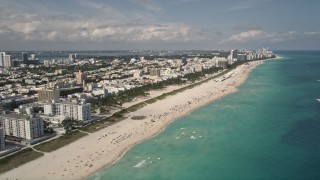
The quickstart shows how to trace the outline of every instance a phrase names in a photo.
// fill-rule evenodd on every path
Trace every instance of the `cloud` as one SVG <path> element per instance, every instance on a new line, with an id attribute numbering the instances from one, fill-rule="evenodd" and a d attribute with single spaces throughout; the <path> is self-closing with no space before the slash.
<path id="1" fill-rule="evenodd" d="M 242 4 L 244 5 L 240 5 L 234 6 L 229 9 L 230 11 L 234 11 L 245 10 L 250 9 L 254 7 L 252 4 Z"/>
<path id="2" fill-rule="evenodd" d="M 230 37 L 225 40 L 225 42 L 245 42 L 249 40 L 255 39 L 256 38 L 264 32 L 260 30 L 250 30 L 248 31 L 242 32 L 238 34 L 230 36 Z"/>
<path id="3" fill-rule="evenodd" d="M 312 31 L 314 32 L 307 32 L 303 33 L 306 35 L 313 36 L 320 36 L 320 31 L 316 31 L 318 32 Z"/>
<path id="4" fill-rule="evenodd" d="M 107 42 L 111 41 L 124 42 L 146 42 L 150 41 L 173 42 L 187 42 L 205 39 L 200 28 L 198 29 L 183 23 L 120 23 L 113 21 L 106 20 L 102 18 L 92 17 L 87 17 L 67 16 L 65 15 L 45 17 L 31 14 L 16 14 L 1 20 L 7 26 L 0 26 L 0 37 L 12 38 L 27 41 L 61 41 L 65 42 L 67 41 L 74 42 L 78 41 L 81 42 Z"/>
<path id="5" fill-rule="evenodd" d="M 223 43 L 231 43 L 229 42 L 238 43 L 245 43 L 255 41 L 266 42 L 271 43 L 275 43 L 289 41 L 297 39 L 302 38 L 306 35 L 317 35 L 317 32 L 311 32 L 303 33 L 295 31 L 281 32 L 272 32 L 274 33 L 267 32 L 260 30 L 249 30 L 236 34 L 232 35 L 225 39 L 220 42 Z"/>
<path id="6" fill-rule="evenodd" d="M 163 10 L 161 6 L 156 3 L 152 0 L 132 0 L 130 1 L 141 6 L 147 10 L 149 11 L 156 12 L 162 12 L 162 10 Z"/>

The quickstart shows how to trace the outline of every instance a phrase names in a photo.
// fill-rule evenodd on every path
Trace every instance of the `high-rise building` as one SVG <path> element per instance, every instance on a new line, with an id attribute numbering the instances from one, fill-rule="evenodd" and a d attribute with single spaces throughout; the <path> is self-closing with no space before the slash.
<path id="1" fill-rule="evenodd" d="M 29 62 L 28 53 L 24 52 L 22 52 L 22 53 L 22 58 L 23 64 L 29 65 L 29 63 L 28 60 Z"/>
<path id="2" fill-rule="evenodd" d="M 60 90 L 56 89 L 43 89 L 38 91 L 38 100 L 41 102 L 51 102 L 52 100 L 55 101 L 59 101 L 60 95 Z"/>
<path id="3" fill-rule="evenodd" d="M 87 77 L 86 73 L 82 72 L 81 71 L 80 69 L 79 71 L 76 75 L 77 84 L 83 84 L 83 80 L 84 82 L 87 78 Z"/>
<path id="4" fill-rule="evenodd" d="M 31 56 L 30 54 L 31 60 L 36 60 L 36 55 L 35 54 L 31 54 Z"/>
<path id="5" fill-rule="evenodd" d="M 248 60 L 247 59 L 247 55 L 245 54 L 238 54 L 238 58 L 236 58 L 240 61 Z"/>
<path id="6" fill-rule="evenodd" d="M 215 62 L 215 67 L 226 68 L 228 64 L 228 59 L 227 59 L 223 57 L 216 57 L 214 58 Z"/>
<path id="7" fill-rule="evenodd" d="M 237 59 L 238 57 L 238 50 L 231 50 L 230 54 L 230 58 L 233 59 Z"/>
<path id="8" fill-rule="evenodd" d="M 0 151 L 6 150 L 5 149 L 5 132 L 3 127 L 0 127 Z"/>
<path id="9" fill-rule="evenodd" d="M 1 114 L 0 117 L 0 122 L 2 126 L 3 128 L 4 126 L 5 135 L 12 136 L 25 139 L 29 139 L 28 140 L 40 137 L 44 135 L 44 127 L 42 118 L 39 117 L 33 114 L 27 115 L 17 114 L 12 113 L 8 114 Z"/>
<path id="10" fill-rule="evenodd" d="M 4 55 L 3 63 L 3 67 L 12 67 L 13 66 L 13 62 L 11 58 L 11 55 Z"/>
<path id="11" fill-rule="evenodd" d="M 0 67 L 3 67 L 4 65 L 4 56 L 7 54 L 4 52 L 0 52 Z"/>
<path id="12" fill-rule="evenodd" d="M 69 60 L 72 62 L 74 62 L 76 58 L 77 54 L 69 54 Z"/>
<path id="13" fill-rule="evenodd" d="M 44 114 L 47 115 L 53 115 L 64 116 L 75 120 L 84 121 L 90 120 L 91 116 L 91 106 L 88 102 L 87 104 L 81 103 L 63 102 L 59 103 L 53 103 L 45 104 L 44 107 Z"/>

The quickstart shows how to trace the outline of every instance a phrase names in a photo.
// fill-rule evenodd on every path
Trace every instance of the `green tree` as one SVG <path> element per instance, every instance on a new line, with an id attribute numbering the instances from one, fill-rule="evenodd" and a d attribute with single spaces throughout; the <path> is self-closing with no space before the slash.
<path id="1" fill-rule="evenodd" d="M 65 118 L 61 123 L 67 133 L 73 129 L 77 124 L 78 126 L 78 122 L 77 121 L 73 119 L 68 117 L 69 118 Z"/>

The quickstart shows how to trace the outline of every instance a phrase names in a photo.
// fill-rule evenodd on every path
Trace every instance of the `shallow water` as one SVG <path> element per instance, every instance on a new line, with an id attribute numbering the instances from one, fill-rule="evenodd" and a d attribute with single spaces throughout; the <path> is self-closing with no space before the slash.
<path id="1" fill-rule="evenodd" d="M 227 96 L 220 100 L 198 109 L 186 116 L 177 120 L 168 126 L 162 133 L 148 141 L 140 144 L 131 149 L 114 165 L 97 173 L 88 179 L 199 179 L 320 179 L 320 102 L 316 99 L 320 99 L 320 51 L 292 51 L 290 52 L 277 52 L 285 58 L 278 60 L 270 60 L 254 69 L 248 79 L 240 88 L 239 92 Z"/>

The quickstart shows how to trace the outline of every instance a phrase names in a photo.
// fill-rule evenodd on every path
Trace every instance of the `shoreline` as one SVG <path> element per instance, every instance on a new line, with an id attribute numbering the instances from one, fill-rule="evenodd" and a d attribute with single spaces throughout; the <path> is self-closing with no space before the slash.
<path id="1" fill-rule="evenodd" d="M 104 169 L 109 167 L 116 163 L 132 148 L 138 144 L 142 143 L 158 135 L 166 129 L 172 122 L 189 114 L 193 111 L 199 108 L 222 98 L 227 95 L 237 92 L 239 87 L 247 80 L 251 71 L 265 61 L 258 61 L 248 62 L 250 65 L 241 65 L 231 71 L 238 72 L 236 76 L 231 77 L 221 82 L 215 82 L 211 80 L 200 85 L 157 101 L 129 114 L 126 119 L 113 125 L 92 133 L 64 147 L 49 153 L 45 153 L 44 157 L 38 159 L 7 172 L 0 176 L 4 178 L 33 179 L 85 179 Z M 131 120 L 131 117 L 142 115 L 148 117 L 143 120 Z M 107 135 L 100 140 L 96 139 L 105 133 Z M 44 165 L 49 162 L 52 163 L 49 168 Z M 37 172 L 31 175 L 32 170 Z"/>

